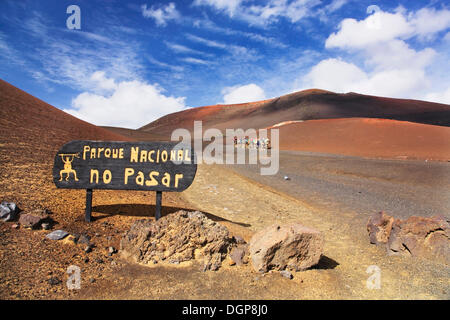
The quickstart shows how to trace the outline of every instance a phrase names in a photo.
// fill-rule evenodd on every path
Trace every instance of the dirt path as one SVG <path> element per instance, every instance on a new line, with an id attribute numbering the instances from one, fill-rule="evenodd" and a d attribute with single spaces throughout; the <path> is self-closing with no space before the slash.
<path id="1" fill-rule="evenodd" d="M 286 195 L 238 175 L 228 169 L 216 166 L 200 166 L 194 185 L 186 191 L 183 195 L 190 203 L 233 222 L 248 225 L 247 229 L 253 232 L 273 223 L 285 223 L 296 221 L 318 229 L 324 233 L 326 241 L 324 254 L 328 259 L 321 265 L 324 269 L 306 271 L 312 273 L 317 284 L 324 285 L 331 277 L 334 288 L 326 295 L 330 298 L 379 298 L 384 299 L 407 298 L 448 298 L 450 285 L 450 268 L 427 261 L 398 257 L 387 257 L 384 249 L 369 244 L 365 226 L 367 219 L 351 212 L 341 213 L 319 210 Z M 378 290 L 367 290 L 366 281 L 370 275 L 365 272 L 370 265 L 377 265 L 381 271 L 382 288 Z M 311 298 L 318 298 L 317 293 L 311 292 Z M 297 273 L 301 277 L 303 273 Z"/>
<path id="2" fill-rule="evenodd" d="M 191 206 L 205 212 L 228 227 L 232 233 L 241 235 L 248 241 L 254 232 L 276 222 L 283 223 L 297 221 L 322 231 L 325 236 L 324 257 L 317 268 L 294 274 L 294 280 L 287 280 L 275 272 L 262 276 L 257 273 L 249 266 L 242 267 L 230 266 L 225 262 L 220 270 L 215 272 L 201 272 L 201 265 L 191 264 L 169 267 L 165 266 L 151 267 L 132 264 L 124 261 L 120 262 L 112 274 L 97 284 L 82 289 L 77 298 L 166 299 L 449 299 L 450 269 L 445 266 L 426 261 L 400 257 L 387 257 L 384 248 L 369 245 L 365 228 L 366 220 L 351 213 L 338 214 L 313 208 L 292 198 L 249 180 L 223 167 L 200 165 L 194 184 L 181 195 Z M 365 283 L 370 275 L 366 272 L 367 268 L 373 265 L 377 266 L 381 273 L 381 289 L 369 290 Z"/>

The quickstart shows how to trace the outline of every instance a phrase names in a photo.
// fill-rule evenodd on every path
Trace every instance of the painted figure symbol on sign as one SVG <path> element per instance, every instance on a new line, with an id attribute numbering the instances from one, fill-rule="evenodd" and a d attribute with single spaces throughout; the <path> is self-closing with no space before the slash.
<path id="1" fill-rule="evenodd" d="M 62 181 L 63 177 L 63 174 L 66 173 L 67 175 L 65 179 L 67 182 L 71 172 L 72 173 L 73 173 L 75 181 L 80 181 L 77 177 L 76 171 L 72 168 L 72 163 L 75 157 L 79 159 L 79 153 L 74 153 L 72 154 L 57 154 L 62 157 L 61 158 L 64 164 L 64 169 L 60 171 L 60 177 L 59 181 Z"/>

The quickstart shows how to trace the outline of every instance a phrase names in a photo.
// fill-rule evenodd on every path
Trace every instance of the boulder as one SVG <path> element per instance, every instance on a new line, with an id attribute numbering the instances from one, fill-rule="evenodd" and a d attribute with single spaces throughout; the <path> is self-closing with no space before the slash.
<path id="1" fill-rule="evenodd" d="M 386 244 L 388 241 L 394 221 L 395 219 L 382 211 L 374 214 L 369 218 L 367 225 L 367 230 L 369 234 L 370 244 Z"/>
<path id="2" fill-rule="evenodd" d="M 164 216 L 157 221 L 146 219 L 136 221 L 122 239 L 120 243 L 120 252 L 122 256 L 143 264 L 166 262 L 174 264 L 198 258 L 203 260 L 204 265 L 203 270 L 217 270 L 225 258 L 234 242 L 227 229 L 227 228 L 211 220 L 199 211 L 191 212 L 181 210 L 174 213 Z"/>
<path id="3" fill-rule="evenodd" d="M 250 255 L 254 269 L 259 272 L 266 272 L 272 269 L 281 271 L 287 269 L 298 271 L 307 269 L 315 265 L 319 262 L 323 249 L 324 240 L 322 234 L 316 230 L 302 225 L 298 223 L 291 223 L 293 224 L 281 225 L 275 224 L 256 233 L 250 241 L 250 248 L 249 246 Z"/>
<path id="4" fill-rule="evenodd" d="M 20 210 L 15 203 L 3 201 L 0 205 L 0 217 L 4 222 L 13 221 L 17 220 L 18 215 L 20 211 Z"/>
<path id="5" fill-rule="evenodd" d="M 450 264 L 450 238 L 449 219 L 441 216 L 435 216 L 430 218 L 413 216 L 405 220 L 397 220 L 394 222 L 387 246 L 388 253 L 392 255 L 409 255 L 431 259 L 445 263 Z"/>

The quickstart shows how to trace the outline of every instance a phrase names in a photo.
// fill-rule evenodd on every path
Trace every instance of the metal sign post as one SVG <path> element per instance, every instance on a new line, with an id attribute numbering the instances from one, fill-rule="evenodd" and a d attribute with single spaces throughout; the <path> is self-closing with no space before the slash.
<path id="1" fill-rule="evenodd" d="M 155 216 L 155 220 L 157 220 L 161 218 L 161 207 L 162 197 L 162 193 L 161 191 L 157 191 L 156 194 L 156 207 Z"/>
<path id="2" fill-rule="evenodd" d="M 86 189 L 86 199 L 85 216 L 85 221 L 87 222 L 91 222 L 92 201 L 92 199 L 93 189 Z"/>

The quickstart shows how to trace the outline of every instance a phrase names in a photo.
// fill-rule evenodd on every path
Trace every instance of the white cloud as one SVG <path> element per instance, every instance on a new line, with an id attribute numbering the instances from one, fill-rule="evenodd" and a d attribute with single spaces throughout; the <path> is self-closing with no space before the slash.
<path id="1" fill-rule="evenodd" d="M 147 18 L 151 18 L 155 20 L 156 24 L 159 26 L 167 26 L 167 21 L 180 19 L 180 14 L 177 10 L 175 4 L 171 2 L 168 5 L 155 9 L 153 5 L 149 10 L 146 4 L 141 6 L 143 16 Z"/>
<path id="2" fill-rule="evenodd" d="M 315 15 L 313 8 L 321 4 L 321 0 L 270 0 L 264 5 L 255 5 L 257 4 L 243 5 L 248 1 L 242 0 L 195 0 L 193 5 L 205 5 L 210 6 L 219 11 L 227 13 L 230 17 L 245 21 L 252 25 L 263 26 L 275 22 L 280 18 L 285 18 L 295 23 L 305 17 Z"/>
<path id="3" fill-rule="evenodd" d="M 436 102 L 441 103 L 450 104 L 450 86 L 448 89 L 442 92 L 433 92 L 426 95 L 425 98 L 428 101 Z"/>
<path id="4" fill-rule="evenodd" d="M 208 53 L 200 51 L 187 47 L 183 45 L 178 44 L 166 41 L 165 42 L 166 46 L 172 50 L 178 53 L 195 54 L 211 57 L 212 55 Z"/>
<path id="5" fill-rule="evenodd" d="M 304 79 L 309 87 L 328 90 L 336 92 L 354 91 L 351 89 L 363 82 L 367 81 L 368 78 L 364 71 L 353 64 L 337 59 L 326 59 L 314 66 Z"/>
<path id="6" fill-rule="evenodd" d="M 358 21 L 354 19 L 344 19 L 340 24 L 338 32 L 331 34 L 326 41 L 326 48 L 347 48 L 360 49 L 396 39 L 408 39 L 417 36 L 422 39 L 432 37 L 434 34 L 447 29 L 450 27 L 450 11 L 446 9 L 438 10 L 426 8 L 407 14 L 403 8 L 399 8 L 395 13 L 384 12 L 380 10 L 367 17 L 366 19 Z"/>
<path id="7" fill-rule="evenodd" d="M 92 74 L 91 79 L 94 85 L 94 88 L 99 89 L 99 91 L 109 91 L 114 90 L 118 87 L 114 79 L 110 78 L 106 78 L 105 73 L 104 71 L 97 71 Z"/>
<path id="8" fill-rule="evenodd" d="M 323 60 L 312 68 L 310 72 L 303 79 L 307 87 L 318 88 L 341 93 L 350 92 L 355 92 L 373 95 L 397 97 L 410 97 L 414 96 L 419 97 L 415 93 L 422 91 L 427 84 L 427 80 L 424 72 L 421 68 L 401 69 L 393 69 L 370 73 L 363 70 L 354 64 L 337 59 L 332 58 Z"/>
<path id="9" fill-rule="evenodd" d="M 164 68 L 169 69 L 175 72 L 183 72 L 184 70 L 185 69 L 181 66 L 173 65 L 157 60 L 154 58 L 150 56 L 148 58 L 149 62 L 160 67 Z"/>
<path id="10" fill-rule="evenodd" d="M 183 61 L 194 64 L 207 65 L 211 64 L 211 62 L 201 59 L 199 59 L 191 57 L 187 57 L 182 59 Z"/>
<path id="11" fill-rule="evenodd" d="M 325 44 L 326 48 L 354 48 L 359 49 L 382 42 L 384 42 L 413 33 L 414 29 L 406 20 L 404 16 L 399 13 L 394 14 L 380 11 L 369 16 L 365 19 L 360 21 L 353 19 L 344 19 L 340 24 L 339 31 L 330 35 Z"/>
<path id="12" fill-rule="evenodd" d="M 409 19 L 410 17 L 411 24 L 414 26 L 415 32 L 419 37 L 429 37 L 436 33 L 449 28 L 450 26 L 450 10 L 445 9 L 441 10 L 437 10 L 433 8 L 423 8 L 418 11 L 414 14 L 410 14 Z"/>
<path id="13" fill-rule="evenodd" d="M 94 83 L 101 80 L 101 73 L 93 74 L 99 70 L 103 70 L 113 78 L 119 81 L 140 79 L 140 74 L 144 67 L 141 61 L 141 48 L 135 41 L 125 41 L 122 33 L 109 32 L 108 36 L 81 31 L 67 31 L 67 29 L 51 29 L 46 22 L 49 19 L 33 11 L 32 17 L 19 26 L 37 41 L 39 45 L 33 44 L 33 50 L 23 50 L 15 55 L 18 59 L 29 62 L 30 67 L 26 68 L 33 78 L 40 81 L 66 85 L 76 90 L 91 90 L 95 87 L 96 93 L 106 91 L 112 84 L 104 83 L 104 88 Z M 90 40 L 89 46 L 83 41 L 79 41 L 79 36 Z"/>
<path id="14" fill-rule="evenodd" d="M 192 5 L 198 6 L 202 6 L 206 5 L 211 6 L 220 11 L 223 11 L 227 13 L 231 17 L 233 16 L 236 10 L 241 4 L 244 0 L 195 0 Z"/>
<path id="15" fill-rule="evenodd" d="M 266 36 L 260 33 L 256 33 L 248 32 L 243 31 L 234 29 L 221 27 L 216 24 L 212 21 L 206 17 L 206 18 L 198 20 L 194 20 L 193 26 L 197 28 L 206 29 L 215 32 L 222 33 L 226 35 L 233 36 L 241 36 L 251 40 L 259 42 L 278 48 L 287 48 L 287 46 L 276 38 Z"/>
<path id="16" fill-rule="evenodd" d="M 205 39 L 191 34 L 186 34 L 187 38 L 191 40 L 205 45 L 211 47 L 215 48 L 219 48 L 223 49 L 227 48 L 227 45 L 224 44 L 217 41 Z"/>
<path id="17" fill-rule="evenodd" d="M 92 75 L 91 79 L 95 79 L 97 83 L 100 87 L 106 87 L 113 92 L 109 94 L 98 94 L 91 92 L 83 92 L 73 99 L 71 108 L 63 110 L 79 118 L 97 125 L 115 126 L 131 128 L 137 128 L 146 124 L 166 114 L 179 111 L 186 107 L 184 97 L 177 97 L 167 96 L 163 94 L 163 89 L 156 85 L 151 85 L 144 82 L 136 81 L 125 81 L 116 83 L 115 79 L 110 79 L 106 78 L 104 72 L 97 72 Z"/>
<path id="18" fill-rule="evenodd" d="M 264 90 L 255 84 L 252 83 L 247 85 L 228 87 L 223 89 L 221 93 L 223 94 L 224 104 L 232 104 L 248 102 L 252 102 L 266 99 Z"/>
<path id="19" fill-rule="evenodd" d="M 237 56 L 241 59 L 249 60 L 257 58 L 257 54 L 255 50 L 251 49 L 247 49 L 246 47 L 235 45 L 230 44 L 226 44 L 216 41 L 210 40 L 196 36 L 191 34 L 186 34 L 187 38 L 192 41 L 203 44 L 210 47 L 227 50 L 230 53 L 235 57 Z"/>
<path id="20" fill-rule="evenodd" d="M 347 4 L 349 0 L 333 0 L 331 3 L 326 6 L 325 7 L 325 11 L 330 13 L 338 10 L 346 4 Z"/>
<path id="21" fill-rule="evenodd" d="M 346 59 L 364 60 L 360 67 L 356 62 L 333 58 L 323 60 L 311 68 L 310 72 L 301 81 L 303 87 L 314 87 L 339 92 L 347 92 L 351 91 L 366 94 L 403 98 L 430 99 L 445 101 L 448 92 L 428 94 L 430 89 L 440 83 L 439 79 L 430 72 L 436 63 L 435 58 L 442 54 L 430 47 L 419 50 L 411 48 L 407 41 L 415 37 L 421 40 L 431 39 L 438 33 L 448 28 L 449 19 L 447 10 L 422 9 L 416 12 L 407 12 L 402 8 L 398 8 L 394 14 L 378 10 L 363 20 L 345 19 L 340 23 L 338 31 L 330 35 L 326 41 L 325 48 L 337 48 L 342 49 L 351 55 Z M 429 28 L 422 24 L 428 19 L 436 19 Z"/>

